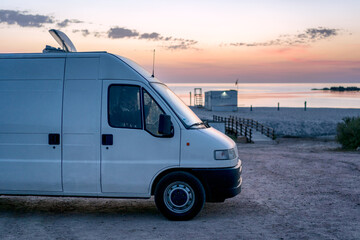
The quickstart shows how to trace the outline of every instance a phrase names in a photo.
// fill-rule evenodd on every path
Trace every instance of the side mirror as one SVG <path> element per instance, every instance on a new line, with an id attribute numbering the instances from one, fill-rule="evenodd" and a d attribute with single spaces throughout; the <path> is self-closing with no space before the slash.
<path id="1" fill-rule="evenodd" d="M 171 116 L 163 114 L 162 113 L 159 117 L 159 124 L 158 131 L 159 133 L 165 135 L 163 136 L 169 137 L 173 136 L 173 129 L 171 121 Z"/>

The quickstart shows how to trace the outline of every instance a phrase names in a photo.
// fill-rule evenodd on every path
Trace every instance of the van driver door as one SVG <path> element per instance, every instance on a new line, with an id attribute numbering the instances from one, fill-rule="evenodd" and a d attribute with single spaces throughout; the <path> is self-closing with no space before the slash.
<path id="1" fill-rule="evenodd" d="M 180 150 L 180 128 L 174 116 L 164 103 L 153 90 L 144 84 L 136 81 L 122 81 L 104 80 L 103 83 L 101 141 L 101 183 L 102 193 L 121 196 L 142 197 L 150 197 L 151 183 L 155 176 L 164 169 L 179 166 Z M 164 114 L 170 115 L 174 129 L 174 134 L 170 137 L 158 133 L 159 115 Z"/>

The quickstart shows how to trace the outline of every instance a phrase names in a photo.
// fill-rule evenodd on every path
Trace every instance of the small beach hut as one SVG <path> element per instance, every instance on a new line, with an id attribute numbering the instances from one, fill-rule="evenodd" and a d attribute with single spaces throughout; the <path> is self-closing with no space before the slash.
<path id="1" fill-rule="evenodd" d="M 235 90 L 227 90 L 225 91 L 209 91 L 205 92 L 205 107 L 207 110 L 214 111 L 237 111 L 237 91 Z"/>

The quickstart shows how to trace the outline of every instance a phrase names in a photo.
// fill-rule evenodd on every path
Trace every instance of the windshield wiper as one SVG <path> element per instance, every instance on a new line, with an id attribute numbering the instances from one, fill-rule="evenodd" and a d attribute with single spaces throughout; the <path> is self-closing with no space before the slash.
<path id="1" fill-rule="evenodd" d="M 206 124 L 203 122 L 199 122 L 195 123 L 189 126 L 188 128 L 191 128 L 195 126 L 204 125 L 206 128 Z"/>

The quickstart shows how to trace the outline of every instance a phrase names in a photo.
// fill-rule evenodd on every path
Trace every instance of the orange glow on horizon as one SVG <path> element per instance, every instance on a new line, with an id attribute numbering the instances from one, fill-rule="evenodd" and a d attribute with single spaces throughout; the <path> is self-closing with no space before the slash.
<path id="1" fill-rule="evenodd" d="M 49 28 L 59 28 L 69 36 L 79 51 L 105 51 L 130 58 L 151 72 L 152 68 L 152 52 L 156 48 L 155 71 L 160 80 L 168 82 L 233 82 L 237 79 L 242 82 L 360 82 L 360 31 L 358 27 L 359 15 L 357 10 L 360 4 L 354 1 L 349 4 L 338 1 L 330 0 L 325 3 L 316 1 L 304 2 L 286 1 L 279 5 L 265 1 L 260 3 L 234 1 L 205 3 L 192 1 L 151 3 L 144 1 L 136 2 L 126 1 L 113 1 L 110 7 L 106 2 L 100 4 L 63 1 L 73 7 L 60 8 L 55 2 L 49 2 L 45 5 L 40 0 L 23 1 L 19 10 L 18 1 L 3 0 L 13 14 L 34 16 L 38 14 L 51 20 L 34 26 L 34 22 L 26 22 L 26 18 L 18 19 L 0 18 L 0 30 L 2 38 L 0 49 L 1 53 L 18 52 L 41 52 L 46 45 L 59 47 L 48 33 Z M 114 27 L 123 31 L 117 36 L 109 35 Z M 58 25 L 68 19 L 68 25 Z"/>

